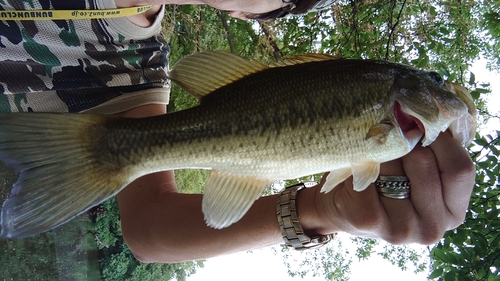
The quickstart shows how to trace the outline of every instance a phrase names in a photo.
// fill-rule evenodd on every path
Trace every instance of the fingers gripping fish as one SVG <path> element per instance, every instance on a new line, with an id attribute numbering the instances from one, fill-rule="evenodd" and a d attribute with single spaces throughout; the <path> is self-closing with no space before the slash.
<path id="1" fill-rule="evenodd" d="M 378 177 L 380 163 L 401 157 L 413 149 L 421 139 L 424 146 L 430 144 L 440 132 L 450 128 L 455 136 L 465 146 L 469 144 L 475 132 L 475 107 L 469 94 L 463 87 L 444 81 L 436 74 L 389 62 L 340 58 L 315 54 L 292 57 L 269 66 L 224 52 L 202 52 L 187 57 L 179 62 L 169 74 L 170 78 L 200 100 L 199 106 L 157 117 L 130 119 L 104 115 L 37 113 L 13 113 L 0 115 L 0 159 L 16 170 L 19 176 L 2 208 L 0 236 L 13 238 L 33 235 L 55 227 L 108 198 L 142 175 L 164 170 L 194 168 L 211 169 L 212 173 L 206 185 L 202 208 L 208 225 L 217 228 L 224 228 L 239 220 L 262 193 L 274 180 L 295 178 L 316 173 L 331 171 L 323 190 L 327 192 L 353 174 L 355 190 L 363 190 Z"/>

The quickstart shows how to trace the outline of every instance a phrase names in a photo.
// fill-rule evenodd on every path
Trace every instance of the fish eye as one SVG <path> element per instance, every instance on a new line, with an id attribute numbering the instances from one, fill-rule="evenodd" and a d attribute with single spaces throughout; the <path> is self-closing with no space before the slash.
<path id="1" fill-rule="evenodd" d="M 428 75 L 430 78 L 440 85 L 444 85 L 444 81 L 440 74 L 439 74 L 436 72 L 429 72 Z"/>

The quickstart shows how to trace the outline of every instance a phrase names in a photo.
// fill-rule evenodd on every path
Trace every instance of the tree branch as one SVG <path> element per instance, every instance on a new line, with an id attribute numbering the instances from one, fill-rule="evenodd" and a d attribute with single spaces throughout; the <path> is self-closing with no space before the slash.
<path id="1" fill-rule="evenodd" d="M 399 23 L 401 18 L 402 12 L 406 3 L 406 0 L 404 0 L 402 4 L 401 8 L 397 17 L 396 22 L 394 25 L 392 25 L 390 33 L 389 32 L 389 37 L 386 45 L 386 49 L 385 60 L 388 61 L 389 59 L 389 51 L 390 43 L 393 38 L 395 29 Z M 392 1 L 391 2 L 391 6 L 393 9 L 396 3 L 396 0 Z M 392 11 L 391 10 L 391 14 L 390 23 L 392 24 Z"/>
<path id="2" fill-rule="evenodd" d="M 493 145 L 496 145 L 500 139 L 500 135 L 493 139 L 484 146 L 478 151 L 472 154 L 471 155 L 471 159 L 476 162 L 478 161 L 477 157 L 480 156 L 483 151 L 484 150 Z"/>
<path id="3" fill-rule="evenodd" d="M 490 200 L 496 200 L 500 199 L 500 194 L 500 193 L 496 193 L 491 196 L 485 197 L 471 196 L 471 199 L 477 200 L 479 201 L 476 201 L 471 204 L 471 208 L 481 208 L 481 205 L 483 205 L 490 202 Z M 493 193 L 493 191 L 488 192 L 491 193 Z M 499 198 L 497 198 L 498 196 Z"/>
<path id="4" fill-rule="evenodd" d="M 275 60 L 278 61 L 281 59 L 282 55 L 280 50 L 273 38 L 272 39 L 271 33 L 268 26 L 264 23 L 260 21 L 259 20 L 259 24 L 265 35 L 268 40 L 269 43 L 273 50 L 273 55 Z"/>
<path id="5" fill-rule="evenodd" d="M 227 16 L 226 12 L 220 11 L 221 10 L 216 10 L 216 13 L 219 18 L 226 33 L 228 42 L 230 49 L 231 53 L 236 53 L 235 46 L 234 48 L 234 43 L 232 37 L 232 35 L 227 22 Z"/>

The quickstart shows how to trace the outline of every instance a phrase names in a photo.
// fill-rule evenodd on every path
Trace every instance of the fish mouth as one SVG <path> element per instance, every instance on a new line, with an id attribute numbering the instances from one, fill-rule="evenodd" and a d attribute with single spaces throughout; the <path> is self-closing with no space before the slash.
<path id="1" fill-rule="evenodd" d="M 417 118 L 404 112 L 402 108 L 400 103 L 394 100 L 393 111 L 394 117 L 396 121 L 399 126 L 401 131 L 407 142 L 407 146 L 412 150 L 422 138 L 425 133 L 425 127 L 423 123 Z"/>
<path id="2" fill-rule="evenodd" d="M 453 95 L 444 100 L 429 92 L 430 103 L 425 107 L 420 106 L 420 111 L 414 106 L 410 107 L 409 104 L 395 100 L 393 107 L 395 119 L 405 137 L 412 142 L 419 132 L 421 138 L 423 133 L 422 145 L 427 146 L 433 142 L 441 132 L 448 130 L 452 133 L 453 137 L 465 147 L 469 145 L 474 137 L 475 131 L 477 126 L 475 106 L 469 92 L 463 86 L 445 80 L 444 86 Z"/>
<path id="3" fill-rule="evenodd" d="M 406 133 L 417 128 L 423 132 L 425 132 L 425 130 L 424 126 L 422 122 L 416 118 L 408 114 L 407 114 L 403 111 L 399 102 L 395 101 L 393 109 L 395 118 L 403 133 Z"/>

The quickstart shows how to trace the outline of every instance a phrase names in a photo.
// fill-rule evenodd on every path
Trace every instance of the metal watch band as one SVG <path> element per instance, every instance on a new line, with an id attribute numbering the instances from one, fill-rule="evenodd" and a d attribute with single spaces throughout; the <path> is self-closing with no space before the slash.
<path id="1" fill-rule="evenodd" d="M 333 234 L 310 237 L 305 234 L 303 229 L 299 222 L 299 218 L 296 207 L 296 199 L 298 191 L 307 186 L 311 186 L 311 183 L 298 183 L 300 184 L 293 185 L 286 188 L 279 194 L 277 205 L 277 216 L 283 238 L 286 245 L 294 248 L 297 250 L 313 249 L 324 245 L 333 239 L 334 235 Z"/>

